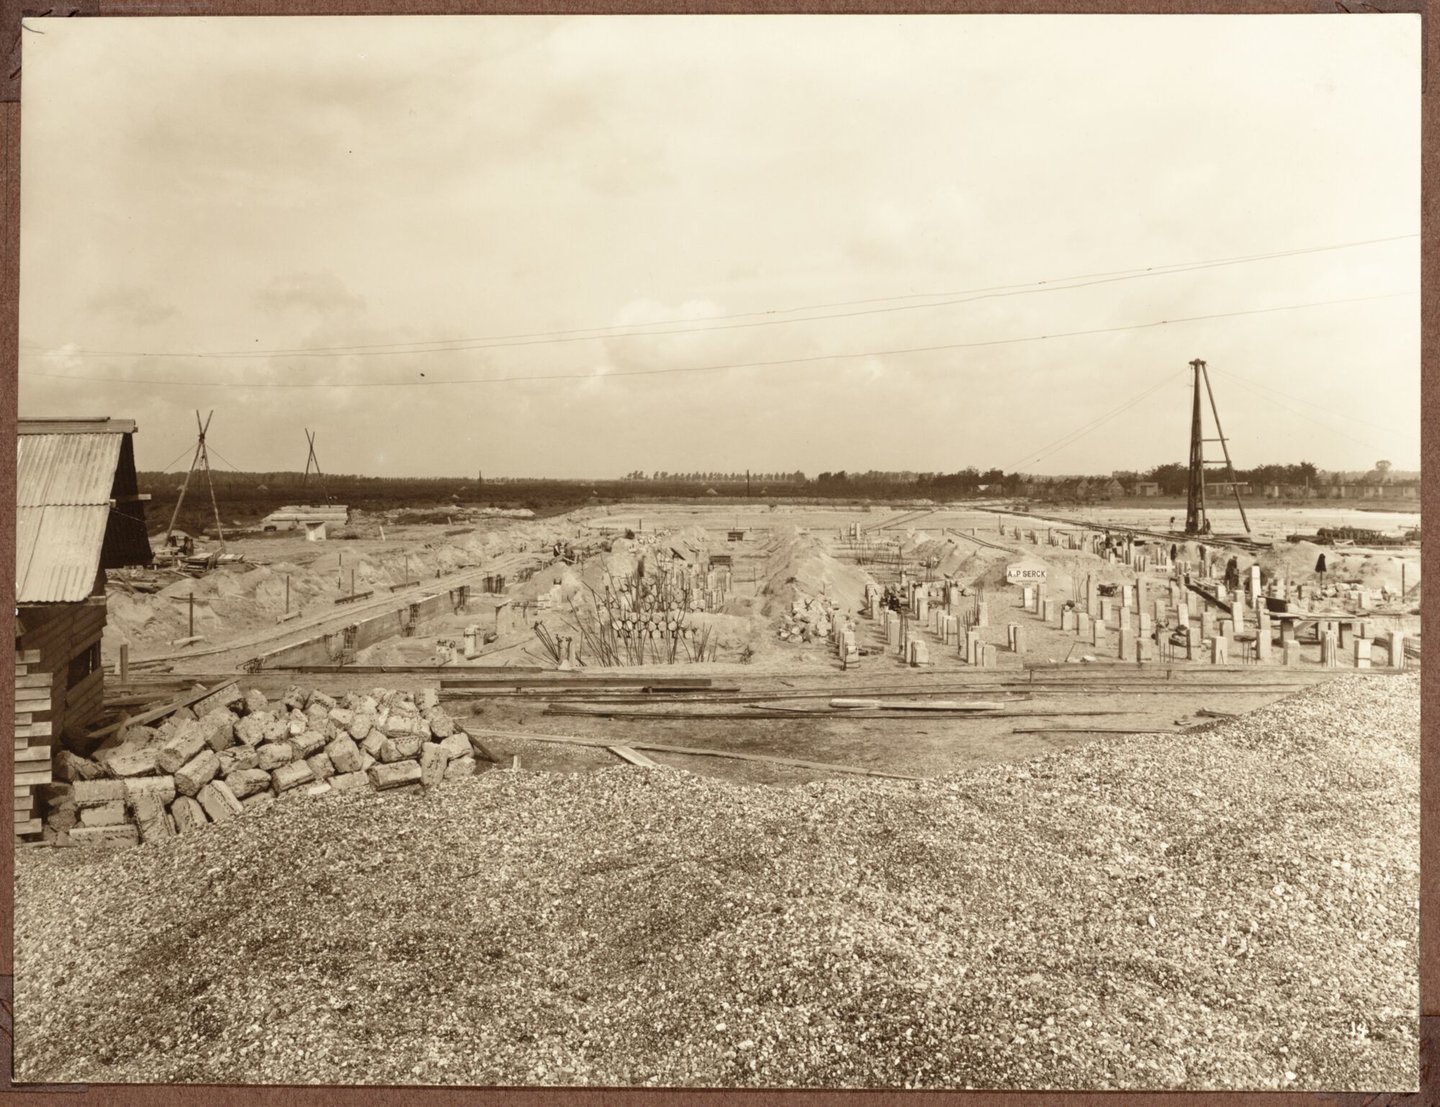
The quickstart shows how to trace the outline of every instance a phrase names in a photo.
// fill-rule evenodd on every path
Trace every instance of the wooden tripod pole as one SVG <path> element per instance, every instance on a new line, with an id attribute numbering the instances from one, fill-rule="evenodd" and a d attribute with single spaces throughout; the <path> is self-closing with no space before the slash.
<path id="1" fill-rule="evenodd" d="M 213 409 L 206 417 L 203 424 L 200 423 L 199 413 L 197 409 L 196 415 L 199 428 L 199 440 L 198 449 L 200 460 L 206 475 L 206 480 L 210 493 L 218 538 L 223 548 L 224 542 L 223 528 L 221 523 L 211 470 L 208 459 L 208 450 L 206 446 L 206 435 L 209 423 L 213 414 Z"/>

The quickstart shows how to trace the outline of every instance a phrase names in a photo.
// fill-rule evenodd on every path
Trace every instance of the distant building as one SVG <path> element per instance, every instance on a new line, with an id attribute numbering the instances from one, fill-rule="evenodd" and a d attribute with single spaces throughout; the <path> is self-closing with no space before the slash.
<path id="1" fill-rule="evenodd" d="M 283 507 L 267 515 L 259 524 L 264 532 L 297 529 L 319 523 L 326 523 L 341 527 L 348 523 L 349 515 L 348 507 L 344 505 L 301 505 Z"/>
<path id="2" fill-rule="evenodd" d="M 102 633 L 106 622 L 106 569 L 151 564 L 152 553 L 145 527 L 143 504 L 148 497 L 139 493 L 132 445 L 135 423 L 125 420 L 91 418 L 83 419 L 21 419 L 18 424 L 16 483 L 15 782 L 18 791 L 49 782 L 53 745 L 66 736 L 80 736 L 103 707 Z M 40 824 L 31 798 L 16 795 L 16 830 L 18 836 L 40 833 Z"/>
<path id="3" fill-rule="evenodd" d="M 1134 483 L 1134 494 L 1138 496 L 1158 496 L 1160 492 L 1159 482 L 1139 481 Z"/>

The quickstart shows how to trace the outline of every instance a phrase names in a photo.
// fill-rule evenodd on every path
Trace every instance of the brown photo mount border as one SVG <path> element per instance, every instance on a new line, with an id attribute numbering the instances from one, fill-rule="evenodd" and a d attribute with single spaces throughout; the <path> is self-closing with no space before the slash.
<path id="1" fill-rule="evenodd" d="M 1434 82 L 1428 80 L 1428 61 L 1438 53 L 1436 9 L 1428 0 L 996 0 L 831 0 L 811 3 L 708 0 L 664 3 L 651 0 L 577 0 L 571 3 L 501 0 L 487 3 L 438 0 L 72 0 L 55 6 L 0 0 L 0 34 L 4 35 L 5 69 L 0 75 L 0 175 L 4 191 L 0 219 L 0 354 L 8 387 L 0 388 L 0 433 L 13 437 L 17 415 L 21 60 L 23 34 L 41 32 L 21 26 L 26 18 L 93 17 L 348 15 L 809 14 L 1241 14 L 1421 14 L 1422 120 L 1422 363 L 1436 368 L 1422 375 L 1422 473 L 1440 473 L 1440 312 L 1436 306 L 1437 172 L 1440 162 Z M 694 1104 L 709 1107 L 778 1103 L 820 1107 L 834 1103 L 918 1107 L 958 1104 L 1052 1104 L 1062 1107 L 1162 1102 L 1168 1107 L 1251 1104 L 1359 1107 L 1440 1103 L 1440 949 L 1440 819 L 1440 741 L 1434 720 L 1440 717 L 1440 653 L 1433 651 L 1422 659 L 1422 760 L 1420 1093 L 1196 1092 L 925 1092 L 833 1090 L 499 1088 L 213 1085 L 13 1085 L 13 920 L 14 844 L 0 850 L 0 1036 L 0 1090 L 11 1103 L 53 1104 L 73 1095 L 94 1104 L 271 1104 L 283 1107 L 304 1102 L 375 1105 L 389 1104 L 640 1105 Z M 0 609 L 14 613 L 14 515 L 0 510 L 0 557 L 6 561 Z M 1440 488 L 1432 478 L 1421 487 L 1423 547 L 1435 550 L 1440 539 Z M 0 715 L 7 713 L 13 678 L 14 650 L 0 650 Z M 15 501 L 14 455 L 0 452 L 0 501 Z M 0 795 L 12 810 L 13 763 L 0 758 Z M 1422 599 L 1422 619 L 1440 627 L 1440 590 Z M 1361 202 L 1364 197 L 1337 197 L 1337 202 Z"/>

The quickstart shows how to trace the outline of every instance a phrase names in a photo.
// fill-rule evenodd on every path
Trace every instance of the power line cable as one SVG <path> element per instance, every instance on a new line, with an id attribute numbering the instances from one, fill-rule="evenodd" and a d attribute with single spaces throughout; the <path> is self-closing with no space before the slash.
<path id="1" fill-rule="evenodd" d="M 203 360 L 250 360 L 275 357 L 356 357 L 417 355 L 616 339 L 678 335 L 791 324 L 960 305 L 981 300 L 1073 289 L 1259 261 L 1339 250 L 1418 237 L 1413 234 L 1225 258 L 1121 270 L 1038 281 L 1023 285 L 1003 285 L 944 293 L 917 294 L 707 317 L 471 338 L 335 346 L 223 351 L 128 351 L 80 350 L 66 351 L 71 356 Z M 680 326 L 684 324 L 749 318 L 756 315 L 774 315 L 926 297 L 934 302 L 875 308 L 790 319 L 768 318 L 714 326 Z M 642 327 L 665 327 L 674 329 L 646 330 Z M 44 356 L 39 350 L 23 356 Z"/>
<path id="2" fill-rule="evenodd" d="M 1058 439 L 1024 456 L 1015 465 L 1007 466 L 1007 470 L 1013 472 L 1018 471 L 1020 465 L 1037 464 L 1067 447 L 1105 423 L 1137 405 L 1170 384 L 1186 370 L 1181 369 L 1170 374 L 1153 387 L 1138 395 L 1127 399 L 1115 408 L 1093 419 Z"/>
<path id="3" fill-rule="evenodd" d="M 1358 438 L 1277 399 L 1266 395 L 1250 383 L 1228 373 L 1231 380 L 1254 392 L 1257 396 L 1319 426 L 1333 434 L 1370 449 L 1383 452 L 1385 448 L 1373 442 Z"/>
<path id="4" fill-rule="evenodd" d="M 1396 433 L 1399 428 L 1375 423 L 1313 402 L 1240 375 L 1230 370 L 1209 366 L 1210 370 L 1249 387 L 1271 394 L 1275 397 L 1306 404 L 1328 415 L 1358 423 L 1389 433 Z"/>
<path id="5" fill-rule="evenodd" d="M 1353 297 L 1199 315 L 1116 326 L 1000 339 L 852 352 L 839 352 L 792 358 L 698 366 L 686 366 L 601 373 L 589 372 L 372 382 L 269 382 L 263 383 L 168 380 L 22 372 L 21 377 L 95 381 L 117 384 L 142 384 L 150 386 L 255 389 L 270 388 L 298 389 L 341 388 L 439 387 L 471 384 L 536 383 L 563 380 L 601 380 L 622 377 L 650 376 L 773 367 L 869 357 L 885 357 L 978 348 L 1149 329 L 1183 323 L 1249 316 L 1319 307 L 1376 301 L 1418 295 L 1412 291 Z"/>

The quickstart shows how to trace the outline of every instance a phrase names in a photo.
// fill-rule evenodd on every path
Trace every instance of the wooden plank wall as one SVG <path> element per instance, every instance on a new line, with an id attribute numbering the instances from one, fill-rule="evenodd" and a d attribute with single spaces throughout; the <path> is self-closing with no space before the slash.
<path id="1" fill-rule="evenodd" d="M 15 835 L 19 841 L 39 837 L 42 828 L 36 787 L 51 781 L 51 714 L 53 674 L 42 669 L 40 651 L 24 650 L 17 653 L 15 671 L 14 742 L 15 773 L 14 784 Z"/>
<path id="2" fill-rule="evenodd" d="M 103 594 L 78 603 L 21 607 L 17 650 L 37 655 L 38 659 L 30 668 L 30 674 L 45 673 L 51 677 L 50 733 L 58 737 L 68 731 L 81 731 L 99 714 L 102 706 L 103 678 L 93 673 L 73 689 L 67 689 L 68 669 L 70 660 L 101 640 L 107 614 Z"/>
<path id="3" fill-rule="evenodd" d="M 37 786 L 50 782 L 53 750 L 66 730 L 81 731 L 102 713 L 104 668 L 95 669 L 72 688 L 68 687 L 70 660 L 99 644 L 105 624 L 104 594 L 73 604 L 27 606 L 20 608 L 16 641 L 14 744 L 15 770 L 15 833 L 18 841 L 40 836 L 42 825 Z"/>

